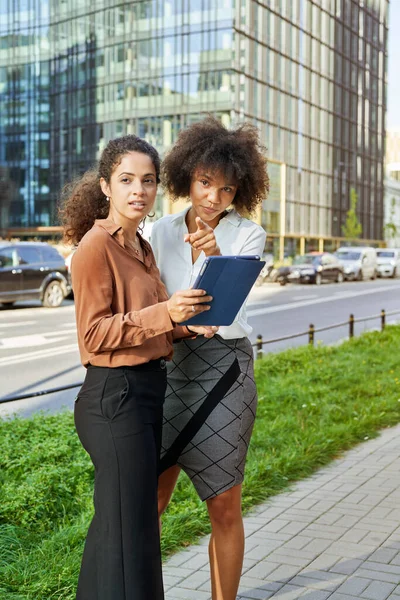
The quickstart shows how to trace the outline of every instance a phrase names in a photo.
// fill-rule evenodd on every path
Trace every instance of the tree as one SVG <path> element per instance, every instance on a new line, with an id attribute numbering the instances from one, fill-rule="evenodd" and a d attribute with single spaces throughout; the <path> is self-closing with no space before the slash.
<path id="1" fill-rule="evenodd" d="M 389 240 L 393 240 L 397 238 L 400 234 L 400 228 L 396 225 L 395 220 L 396 199 L 393 196 L 391 203 L 390 220 L 385 224 L 384 228 L 386 236 Z"/>
<path id="2" fill-rule="evenodd" d="M 342 226 L 342 231 L 345 238 L 350 241 L 359 238 L 362 233 L 362 226 L 358 218 L 356 213 L 356 209 L 358 201 L 358 195 L 355 189 L 351 187 L 350 194 L 350 208 L 347 213 L 345 225 Z"/>

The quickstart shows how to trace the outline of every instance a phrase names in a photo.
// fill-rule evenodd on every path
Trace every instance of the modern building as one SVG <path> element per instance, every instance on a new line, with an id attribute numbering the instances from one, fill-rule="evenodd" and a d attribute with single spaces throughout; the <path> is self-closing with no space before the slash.
<path id="1" fill-rule="evenodd" d="M 320 248 L 333 249 L 340 243 L 352 186 L 358 192 L 358 214 L 363 226 L 363 239 L 379 245 L 383 239 L 383 180 L 388 19 L 389 0 L 231 0 L 100 0 L 94 4 L 85 0 L 0 0 L 0 228 L 4 230 L 55 225 L 58 192 L 64 183 L 91 165 L 109 138 L 133 132 L 149 140 L 163 153 L 174 141 L 180 129 L 212 112 L 230 127 L 246 119 L 256 124 L 268 149 L 271 192 L 257 217 L 268 232 L 268 249 L 280 255 Z M 160 194 L 156 210 L 157 216 L 178 208 Z"/>
<path id="2" fill-rule="evenodd" d="M 395 163 L 400 164 L 400 131 L 392 129 L 386 131 L 386 148 L 385 161 L 387 165 Z"/>
<path id="3" fill-rule="evenodd" d="M 400 181 L 400 131 L 392 130 L 386 131 L 386 151 L 385 158 L 386 170 L 387 174 L 390 179 Z"/>
<path id="4" fill-rule="evenodd" d="M 389 247 L 395 247 L 400 248 L 400 131 L 391 130 L 386 132 L 386 143 L 384 193 L 384 229 L 385 239 Z"/>
<path id="5" fill-rule="evenodd" d="M 390 176 L 392 174 L 388 171 L 384 181 L 384 236 L 388 247 L 393 247 L 400 248 L 400 181 Z"/>

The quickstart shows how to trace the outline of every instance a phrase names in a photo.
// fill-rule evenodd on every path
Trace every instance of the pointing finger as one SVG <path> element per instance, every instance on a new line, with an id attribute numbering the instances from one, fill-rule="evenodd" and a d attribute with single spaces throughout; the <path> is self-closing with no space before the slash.
<path id="1" fill-rule="evenodd" d="M 195 219 L 198 229 L 206 229 L 208 227 L 206 223 L 204 223 L 200 217 L 196 217 L 196 219 Z"/>

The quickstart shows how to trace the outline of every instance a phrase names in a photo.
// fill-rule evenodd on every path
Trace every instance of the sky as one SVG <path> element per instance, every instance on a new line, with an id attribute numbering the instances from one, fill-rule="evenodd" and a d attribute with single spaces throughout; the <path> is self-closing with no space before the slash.
<path id="1" fill-rule="evenodd" d="M 390 0 L 389 27 L 388 62 L 388 101 L 387 124 L 387 129 L 395 129 L 400 131 L 400 34 L 400 0 Z"/>

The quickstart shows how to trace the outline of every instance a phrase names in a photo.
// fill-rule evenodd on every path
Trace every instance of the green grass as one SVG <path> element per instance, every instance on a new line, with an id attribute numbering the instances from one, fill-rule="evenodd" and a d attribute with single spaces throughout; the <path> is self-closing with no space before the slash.
<path id="1" fill-rule="evenodd" d="M 284 489 L 292 482 L 306 476 L 358 442 L 375 436 L 378 429 L 400 423 L 400 370 L 397 363 L 400 350 L 400 327 L 391 326 L 382 333 L 374 332 L 337 347 L 302 348 L 268 356 L 257 363 L 256 374 L 260 399 L 256 425 L 248 458 L 244 491 L 245 510 Z M 19 419 L 0 421 L 0 600 L 73 600 L 84 540 L 92 512 L 92 466 L 78 440 L 70 412 L 55 416 L 38 415 L 29 420 Z M 182 476 L 163 524 L 162 546 L 165 555 L 194 541 L 196 537 L 210 530 L 204 506 L 198 499 L 186 477 Z"/>

